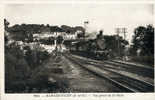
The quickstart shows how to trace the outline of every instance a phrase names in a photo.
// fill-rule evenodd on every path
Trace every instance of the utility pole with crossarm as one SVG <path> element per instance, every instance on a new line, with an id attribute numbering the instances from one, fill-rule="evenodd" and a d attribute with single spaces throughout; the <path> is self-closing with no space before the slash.
<path id="1" fill-rule="evenodd" d="M 118 42 L 118 54 L 120 57 L 120 46 L 119 39 L 119 35 L 121 31 L 120 32 L 120 28 L 116 28 L 117 37 L 116 38 Z"/>
<path id="2" fill-rule="evenodd" d="M 126 38 L 127 28 L 122 28 L 122 32 L 124 35 L 124 40 L 126 40 Z M 126 50 L 124 48 L 124 60 L 126 60 L 127 54 L 126 55 Z"/>

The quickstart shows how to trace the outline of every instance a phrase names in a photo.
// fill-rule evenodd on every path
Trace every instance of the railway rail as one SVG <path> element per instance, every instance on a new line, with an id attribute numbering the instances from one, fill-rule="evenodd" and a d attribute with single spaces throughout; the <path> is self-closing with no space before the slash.
<path id="1" fill-rule="evenodd" d="M 142 67 L 138 65 L 125 64 L 125 62 L 123 62 L 123 63 L 111 60 L 109 61 L 99 61 L 91 59 L 87 59 L 81 58 L 82 59 L 90 62 L 93 63 L 102 64 L 107 65 L 111 65 L 110 66 L 105 66 L 105 67 L 109 67 L 118 70 L 121 70 L 130 72 L 144 77 L 147 77 L 153 80 L 154 78 L 154 69 L 152 68 Z M 110 67 L 111 66 L 113 66 L 114 67 Z"/>
<path id="2" fill-rule="evenodd" d="M 100 77 L 107 79 L 107 80 L 112 82 L 115 85 L 119 87 L 121 87 L 119 88 L 123 90 L 121 91 L 132 92 L 153 92 L 154 90 L 154 85 L 146 83 L 145 81 L 142 81 L 128 77 L 108 69 L 108 68 L 101 67 L 101 66 L 94 63 L 93 65 L 90 61 L 88 61 L 79 59 L 74 57 L 70 55 L 70 56 L 65 55 L 66 59 L 67 58 L 76 64 L 77 64 L 91 72 L 99 76 Z"/>
<path id="3" fill-rule="evenodd" d="M 137 64 L 128 62 L 115 60 L 111 60 L 111 62 L 116 62 L 114 63 L 122 64 L 134 67 L 138 67 L 150 70 L 154 70 L 154 68 L 152 67 L 150 67 L 146 65 Z"/>
<path id="4" fill-rule="evenodd" d="M 120 63 L 112 61 L 104 61 L 104 63 L 119 67 L 121 70 L 126 70 L 130 72 L 135 73 L 139 75 L 140 75 L 151 78 L 153 79 L 154 77 L 154 70 L 149 68 L 140 67 L 135 65 L 126 64 L 124 63 Z"/>

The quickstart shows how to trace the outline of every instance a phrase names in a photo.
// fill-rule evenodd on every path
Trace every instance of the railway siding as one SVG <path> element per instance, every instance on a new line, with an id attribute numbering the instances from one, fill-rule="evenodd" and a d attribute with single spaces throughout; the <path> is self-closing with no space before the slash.
<path id="1" fill-rule="evenodd" d="M 134 73 L 133 71 L 133 67 L 127 66 L 130 68 L 126 69 L 126 68 L 123 64 L 120 66 L 119 67 L 120 63 L 119 65 L 118 63 L 116 67 L 115 64 L 110 63 L 110 62 L 109 60 L 107 64 L 107 61 L 101 61 L 93 60 L 88 58 L 87 60 L 87 58 L 75 55 L 72 55 L 73 57 L 84 60 L 84 63 L 86 61 L 92 64 L 99 65 L 101 68 L 104 67 L 102 68 L 106 67 L 111 70 L 113 70 L 117 72 L 130 77 L 136 79 L 143 81 L 149 82 L 148 83 L 153 85 L 154 83 L 154 78 L 149 77 L 146 75 L 142 75 L 141 71 L 139 70 L 134 70 Z M 151 71 L 147 71 L 144 73 L 148 73 Z M 140 71 L 136 73 L 135 74 L 136 71 Z M 152 72 L 152 77 L 154 75 Z M 144 69 L 141 70 L 145 71 Z M 141 69 L 141 67 L 139 68 Z"/>
<path id="2" fill-rule="evenodd" d="M 81 61 L 76 58 L 77 61 L 76 62 L 87 69 L 99 75 L 108 79 L 112 81 L 118 85 L 119 85 L 124 88 L 126 88 L 130 91 L 135 92 L 153 92 L 154 90 L 154 86 L 151 84 L 147 82 L 139 80 L 139 79 L 132 78 L 125 75 L 123 75 L 114 70 L 111 70 L 107 68 L 101 68 L 104 70 L 100 70 L 102 69 L 98 67 L 102 67 L 100 66 L 97 67 L 94 63 L 94 65 L 92 64 L 88 64 L 88 62 Z M 132 84 L 133 81 L 136 84 Z M 108 72 L 109 72 L 109 74 L 105 74 Z M 115 77 L 112 76 L 116 75 L 115 76 Z M 126 79 L 127 77 L 127 81 Z"/>
<path id="3" fill-rule="evenodd" d="M 154 70 L 154 67 L 148 66 L 149 65 L 144 65 L 137 63 L 130 62 L 118 60 L 110 60 L 117 63 L 133 66 L 136 67 L 141 67 L 142 68 Z"/>

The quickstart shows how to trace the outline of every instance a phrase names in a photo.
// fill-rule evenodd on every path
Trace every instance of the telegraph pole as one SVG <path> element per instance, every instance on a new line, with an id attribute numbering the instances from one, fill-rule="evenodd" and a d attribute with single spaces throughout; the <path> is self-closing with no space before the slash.
<path id="1" fill-rule="evenodd" d="M 124 35 L 124 40 L 126 40 L 126 38 L 127 28 L 122 28 L 122 32 Z"/>
<path id="2" fill-rule="evenodd" d="M 118 54 L 120 57 L 120 45 L 119 40 L 120 28 L 116 28 L 117 37 L 118 45 Z"/>
<path id="3" fill-rule="evenodd" d="M 127 28 L 122 28 L 122 32 L 124 35 L 124 40 L 126 40 L 126 38 Z M 124 50 L 124 60 L 126 60 L 126 49 L 125 51 L 126 47 Z"/>

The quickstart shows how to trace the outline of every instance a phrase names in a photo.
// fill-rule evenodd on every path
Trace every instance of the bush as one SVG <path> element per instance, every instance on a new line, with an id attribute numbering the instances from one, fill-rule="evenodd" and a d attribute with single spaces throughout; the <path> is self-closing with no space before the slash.
<path id="1" fill-rule="evenodd" d="M 24 58 L 20 59 L 19 59 L 15 56 L 12 54 L 8 52 L 5 55 L 5 80 L 6 92 L 8 93 L 10 91 L 16 92 L 20 89 L 16 86 L 19 86 L 19 84 L 21 88 L 25 88 L 22 86 L 24 85 L 26 80 L 28 79 L 30 71 L 29 67 L 25 59 Z"/>
<path id="2" fill-rule="evenodd" d="M 26 53 L 25 54 L 25 58 L 27 61 L 32 70 L 36 68 L 46 60 L 49 56 L 48 52 L 44 51 L 35 50 L 27 49 Z"/>
<path id="3" fill-rule="evenodd" d="M 40 51 L 36 49 L 37 50 L 31 50 L 29 47 L 25 48 L 26 52 L 24 55 L 24 51 L 20 49 L 20 47 L 14 44 L 12 44 L 8 46 L 5 45 L 5 87 L 6 93 L 7 93 L 23 92 L 26 87 L 26 85 L 28 81 L 31 77 L 31 73 L 33 73 L 35 68 L 39 67 L 42 62 L 46 60 L 49 56 L 48 52 L 44 51 Z M 41 78 L 43 81 L 45 77 L 41 77 Z"/>

